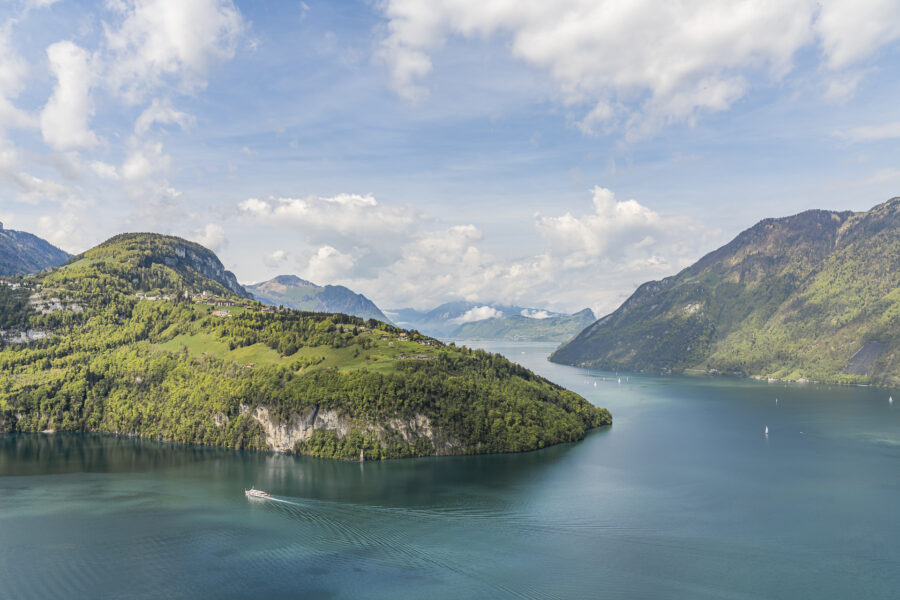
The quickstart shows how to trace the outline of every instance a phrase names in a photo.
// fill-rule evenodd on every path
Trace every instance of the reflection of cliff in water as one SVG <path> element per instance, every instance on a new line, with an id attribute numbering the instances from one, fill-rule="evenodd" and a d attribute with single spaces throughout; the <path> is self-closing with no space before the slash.
<path id="1" fill-rule="evenodd" d="M 213 447 L 182 445 L 98 434 L 63 433 L 49 434 L 0 434 L 0 475 L 37 475 L 75 473 L 132 473 L 169 471 L 173 477 L 212 480 L 227 495 L 231 486 L 238 492 L 253 486 L 276 495 L 353 503 L 409 506 L 459 502 L 458 491 L 474 484 L 489 492 L 480 500 L 490 505 L 494 500 L 489 490 L 508 490 L 517 486 L 538 484 L 556 470 L 550 468 L 566 463 L 568 455 L 591 451 L 590 439 L 605 432 L 597 430 L 581 443 L 563 444 L 529 453 L 469 456 L 437 457 L 356 463 L 253 451 L 237 451 Z"/>
<path id="2" fill-rule="evenodd" d="M 106 473 L 151 471 L 181 467 L 222 455 L 222 450 L 200 446 L 186 446 L 142 440 L 134 438 L 97 434 L 67 433 L 44 434 L 18 433 L 0 435 L 0 475 L 23 475 L 73 473 L 81 472 Z"/>

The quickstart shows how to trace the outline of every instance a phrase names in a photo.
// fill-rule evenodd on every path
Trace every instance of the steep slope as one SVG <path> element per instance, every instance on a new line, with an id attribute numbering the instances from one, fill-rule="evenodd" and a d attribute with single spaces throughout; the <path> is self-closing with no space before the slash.
<path id="1" fill-rule="evenodd" d="M 700 369 L 764 377 L 892 384 L 900 382 L 900 211 L 900 199 L 894 199 L 863 213 L 810 211 L 786 218 L 764 220 L 675 276 L 642 285 L 618 310 L 600 319 L 554 353 L 552 361 L 605 368 L 658 371 Z"/>
<path id="2" fill-rule="evenodd" d="M 88 295 L 100 287 L 112 287 L 123 293 L 137 292 L 160 293 L 203 292 L 232 294 L 245 298 L 252 297 L 237 281 L 233 274 L 226 270 L 216 255 L 201 245 L 174 236 L 140 233 L 119 234 L 98 246 L 74 258 L 71 262 L 49 274 L 46 279 L 46 285 L 78 290 Z M 101 277 L 105 280 L 100 283 L 96 280 Z"/>
<path id="3" fill-rule="evenodd" d="M 18 328 L 17 335 L 0 339 L 0 432 L 59 430 L 122 433 L 163 440 L 304 453 L 322 457 L 360 460 L 414 456 L 523 451 L 582 438 L 588 429 L 611 423 L 609 412 L 497 355 L 456 347 L 386 324 L 344 315 L 276 309 L 247 298 L 212 252 L 182 239 L 150 234 L 127 234 L 88 251 L 62 268 L 21 279 L 20 287 L 0 296 L 0 301 L 15 314 L 7 325 Z"/>
<path id="4" fill-rule="evenodd" d="M 19 231 L 5 229 L 0 222 L 0 276 L 21 275 L 40 272 L 45 269 L 57 266 L 67 261 L 70 255 L 42 239 L 32 234 Z"/>
<path id="5" fill-rule="evenodd" d="M 262 283 L 246 286 L 247 290 L 258 300 L 269 305 L 286 307 L 304 311 L 347 314 L 366 319 L 374 319 L 386 322 L 390 321 L 376 305 L 362 294 L 358 294 L 343 286 L 320 286 L 292 275 L 281 275 Z"/>
<path id="6" fill-rule="evenodd" d="M 461 325 L 452 336 L 459 339 L 525 340 L 534 341 L 564 342 L 568 340 L 587 326 L 594 322 L 596 318 L 592 311 L 587 308 L 579 312 L 569 315 L 541 318 L 528 317 L 521 315 L 516 315 L 500 318 L 489 319 Z"/>

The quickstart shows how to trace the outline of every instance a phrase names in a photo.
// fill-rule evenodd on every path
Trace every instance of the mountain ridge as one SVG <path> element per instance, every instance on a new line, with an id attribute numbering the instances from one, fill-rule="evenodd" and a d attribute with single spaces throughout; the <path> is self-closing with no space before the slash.
<path id="1" fill-rule="evenodd" d="M 279 275 L 267 281 L 246 286 L 247 290 L 263 303 L 275 306 L 281 305 L 294 309 L 315 312 L 327 312 L 348 314 L 365 319 L 374 319 L 385 322 L 390 322 L 388 318 L 370 299 L 343 286 L 327 285 L 321 286 L 293 275 Z"/>
<path id="2" fill-rule="evenodd" d="M 7 276 L 22 275 L 40 272 L 45 269 L 60 265 L 70 259 L 71 255 L 33 234 L 26 232 L 7 229 L 0 222 L 0 276 Z"/>
<path id="3" fill-rule="evenodd" d="M 779 379 L 890 384 L 900 382 L 900 360 L 897 313 L 900 309 L 900 199 L 894 198 L 863 212 L 813 210 L 778 219 L 765 219 L 737 235 L 735 239 L 670 278 L 644 283 L 615 311 L 599 319 L 551 355 L 551 361 L 620 370 L 677 371 L 693 369 Z M 858 365 L 850 369 L 851 359 L 871 342 L 885 349 L 869 360 L 869 368 L 861 373 Z"/>
<path id="4" fill-rule="evenodd" d="M 125 434 L 165 441 L 301 453 L 325 458 L 365 460 L 419 456 L 525 451 L 582 439 L 588 430 L 612 423 L 608 412 L 499 355 L 452 345 L 383 323 L 340 314 L 313 313 L 270 307 L 248 298 L 211 251 L 186 240 L 154 234 L 126 234 L 112 238 L 59 267 L 0 286 L 4 326 L 16 329 L 0 340 L 0 432 L 79 431 Z"/>
<path id="5" fill-rule="evenodd" d="M 463 339 L 518 340 L 525 341 L 566 342 L 588 325 L 597 319 L 589 307 L 572 314 L 538 318 L 521 315 L 514 315 L 462 324 L 454 333 L 452 338 Z"/>

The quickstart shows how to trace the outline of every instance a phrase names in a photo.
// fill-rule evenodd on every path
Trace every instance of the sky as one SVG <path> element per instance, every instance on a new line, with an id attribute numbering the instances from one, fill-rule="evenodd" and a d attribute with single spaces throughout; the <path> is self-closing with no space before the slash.
<path id="1" fill-rule="evenodd" d="M 32 232 L 75 254 L 123 231 L 150 231 L 182 236 L 210 247 L 244 284 L 291 272 L 319 284 L 344 284 L 386 308 L 429 308 L 446 301 L 498 302 L 570 313 L 588 306 L 601 315 L 614 309 L 644 281 L 670 276 L 763 218 L 785 216 L 809 209 L 866 210 L 900 193 L 900 3 L 895 0 L 682 0 L 668 3 L 643 0 L 408 0 L 248 2 L 225 0 L 0 0 L 0 219 L 7 228 Z"/>

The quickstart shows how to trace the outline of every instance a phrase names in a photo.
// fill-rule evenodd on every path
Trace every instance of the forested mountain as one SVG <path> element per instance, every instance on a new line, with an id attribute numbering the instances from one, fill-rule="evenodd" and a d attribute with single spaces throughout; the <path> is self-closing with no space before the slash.
<path id="1" fill-rule="evenodd" d="M 764 220 L 673 277 L 643 284 L 619 309 L 595 322 L 550 357 L 556 362 L 622 370 L 678 371 L 696 369 L 773 378 L 899 384 L 900 376 L 900 197 L 861 213 L 815 210 L 784 218 Z"/>
<path id="2" fill-rule="evenodd" d="M 524 316 L 520 314 L 506 317 L 487 319 L 461 325 L 452 336 L 459 339 L 480 339 L 560 342 L 567 341 L 587 326 L 594 322 L 596 318 L 592 311 L 586 308 L 578 313 L 541 318 Z"/>
<path id="3" fill-rule="evenodd" d="M 426 455 L 522 451 L 582 438 L 588 429 L 611 423 L 609 412 L 497 355 L 447 345 L 385 323 L 339 314 L 310 313 L 270 307 L 249 299 L 211 251 L 182 239 L 151 234 L 120 235 L 51 271 L 18 279 L 0 288 L 7 326 L 16 330 L 0 338 L 0 432 L 57 430 L 117 433 L 180 442 L 299 452 L 323 457 L 359 460 Z"/>
<path id="4" fill-rule="evenodd" d="M 365 319 L 373 318 L 381 321 L 390 322 L 376 305 L 362 294 L 358 294 L 343 286 L 326 285 L 320 286 L 292 275 L 281 275 L 262 283 L 246 286 L 247 290 L 258 300 L 266 304 L 314 312 L 322 312 L 341 313 L 355 316 Z"/>
<path id="5" fill-rule="evenodd" d="M 0 224 L 0 276 L 20 275 L 39 272 L 45 269 L 60 265 L 69 259 L 70 255 L 42 239 L 30 233 L 6 229 Z"/>

